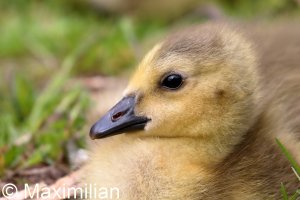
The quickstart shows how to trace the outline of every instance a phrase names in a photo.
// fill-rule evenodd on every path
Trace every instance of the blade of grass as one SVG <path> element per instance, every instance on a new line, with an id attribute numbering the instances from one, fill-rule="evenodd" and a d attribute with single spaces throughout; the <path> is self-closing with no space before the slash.
<path id="1" fill-rule="evenodd" d="M 138 42 L 137 39 L 134 28 L 134 26 L 130 18 L 126 18 L 126 17 L 120 21 L 120 27 L 122 31 L 122 32 L 131 48 L 133 49 L 135 56 L 135 57 L 137 60 L 142 58 L 141 52 L 142 52 Z"/>
<path id="2" fill-rule="evenodd" d="M 285 200 L 289 200 L 287 192 L 285 187 L 283 183 L 281 183 L 281 187 L 280 192 L 281 190 L 282 198 Z"/>
<path id="3" fill-rule="evenodd" d="M 294 159 L 290 153 L 280 141 L 276 138 L 276 141 L 279 146 L 284 154 L 291 164 L 297 174 L 300 174 L 300 167 L 296 161 Z"/>
<path id="4" fill-rule="evenodd" d="M 298 190 L 288 199 L 291 200 L 296 200 L 300 195 L 300 190 Z"/>
<path id="5" fill-rule="evenodd" d="M 15 79 L 12 86 L 11 91 L 11 97 L 10 101 L 12 102 L 12 106 L 15 114 L 18 119 L 19 122 L 22 122 L 26 117 L 34 104 L 34 92 L 32 84 L 22 75 L 17 73 L 14 79 Z"/>
<path id="6" fill-rule="evenodd" d="M 74 123 L 75 120 L 79 117 L 81 112 L 83 111 L 87 104 L 88 100 L 84 94 L 81 94 L 81 97 L 80 95 L 76 104 L 75 104 L 73 108 L 69 113 L 70 122 L 73 123 Z"/>
<path id="7" fill-rule="evenodd" d="M 40 148 L 35 150 L 31 155 L 30 158 L 26 159 L 26 161 L 22 163 L 22 168 L 27 168 L 42 162 L 44 159 L 45 152 L 49 151 L 49 145 L 45 145 L 41 147 Z"/>
<path id="8" fill-rule="evenodd" d="M 296 176 L 299 180 L 300 182 L 300 176 L 299 175 L 293 167 L 292 168 L 292 169 Z"/>
<path id="9" fill-rule="evenodd" d="M 75 88 L 70 91 L 70 92 L 63 96 L 63 97 L 57 107 L 55 112 L 60 113 L 66 112 L 76 100 L 78 97 L 80 93 L 80 90 L 76 88 Z"/>

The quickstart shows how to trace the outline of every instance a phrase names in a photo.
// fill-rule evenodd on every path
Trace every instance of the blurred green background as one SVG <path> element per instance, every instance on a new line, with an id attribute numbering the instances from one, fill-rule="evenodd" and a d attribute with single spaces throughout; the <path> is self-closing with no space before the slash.
<path id="1" fill-rule="evenodd" d="M 297 18 L 300 14 L 300 0 L 217 0 L 213 1 L 189 0 L 141 1 L 135 0 L 3 0 L 0 3 L 0 180 L 7 180 L 20 181 L 21 177 L 15 178 L 21 170 L 45 166 L 64 166 L 64 174 L 72 167 L 70 159 L 71 149 L 78 149 L 85 148 L 86 144 L 85 139 L 88 132 L 89 124 L 86 119 L 92 104 L 89 92 L 77 80 L 83 77 L 87 78 L 99 75 L 104 76 L 120 76 L 128 73 L 155 41 L 164 36 L 171 28 L 183 25 L 199 23 L 209 20 L 215 20 L 227 18 L 238 20 L 275 20 L 279 18 Z"/>

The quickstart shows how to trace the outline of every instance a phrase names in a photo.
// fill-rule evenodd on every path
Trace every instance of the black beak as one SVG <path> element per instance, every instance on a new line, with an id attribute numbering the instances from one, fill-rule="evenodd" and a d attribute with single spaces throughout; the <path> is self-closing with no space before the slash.
<path id="1" fill-rule="evenodd" d="M 124 98 L 119 102 L 109 111 L 98 121 L 93 125 L 90 131 L 90 137 L 93 139 L 98 139 L 107 137 L 119 134 L 126 132 L 130 132 L 138 130 L 143 130 L 149 120 L 148 118 L 141 116 L 136 116 L 134 113 L 135 104 L 136 104 L 135 96 L 129 96 Z"/>

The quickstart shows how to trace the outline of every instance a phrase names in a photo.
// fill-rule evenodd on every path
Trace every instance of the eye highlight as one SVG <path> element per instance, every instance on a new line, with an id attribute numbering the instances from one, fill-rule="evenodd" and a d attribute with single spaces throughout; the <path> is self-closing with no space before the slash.
<path id="1" fill-rule="evenodd" d="M 171 90 L 175 90 L 180 88 L 183 83 L 183 79 L 182 75 L 174 73 L 172 74 L 170 74 L 164 77 L 161 82 L 161 86 L 164 88 Z"/>

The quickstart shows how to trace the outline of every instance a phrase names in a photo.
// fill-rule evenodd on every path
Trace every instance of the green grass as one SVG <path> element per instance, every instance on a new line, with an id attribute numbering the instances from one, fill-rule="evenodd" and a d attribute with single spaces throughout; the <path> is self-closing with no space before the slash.
<path id="1" fill-rule="evenodd" d="M 33 60 L 37 58 L 47 61 L 53 60 L 60 63 L 76 46 L 79 42 L 92 35 L 98 34 L 98 39 L 93 47 L 87 50 L 77 62 L 73 70 L 73 74 L 88 75 L 95 74 L 114 75 L 132 67 L 136 62 L 136 51 L 134 42 L 139 44 L 139 41 L 151 34 L 155 34 L 163 29 L 164 24 L 156 21 L 146 23 L 131 23 L 131 19 L 125 19 L 121 17 L 105 17 L 90 11 L 83 10 L 72 10 L 72 3 L 70 6 L 54 1 L 46 1 L 43 3 L 33 0 L 29 0 L 25 7 L 19 8 L 19 1 L 12 1 L 12 3 L 7 5 L 2 5 L 0 12 L 1 35 L 0 40 L 0 59 L 10 60 L 16 57 L 15 63 L 23 62 L 24 58 Z M 43 75 L 49 72 L 46 70 Z M 58 66 L 50 66 L 54 68 Z"/>
<path id="2" fill-rule="evenodd" d="M 65 59 L 60 69 L 49 81 L 47 85 L 42 91 L 38 91 L 34 86 L 33 82 L 28 80 L 23 74 L 17 74 L 14 78 L 13 84 L 9 87 L 5 93 L 1 93 L 0 104 L 1 111 L 0 122 L 0 153 L 0 175 L 4 175 L 6 170 L 16 170 L 33 166 L 41 163 L 50 164 L 57 162 L 62 162 L 67 154 L 65 146 L 67 141 L 71 138 L 76 139 L 80 144 L 84 139 L 85 132 L 84 130 L 85 118 L 84 114 L 89 102 L 87 95 L 79 85 L 66 86 L 71 70 L 81 54 L 90 48 L 94 41 L 87 41 L 76 48 L 74 52 Z"/>
<path id="3" fill-rule="evenodd" d="M 299 164 L 295 161 L 291 154 L 281 142 L 277 139 L 276 138 L 276 142 L 282 151 L 283 153 L 289 161 L 292 167 L 293 172 L 294 170 L 295 175 L 299 180 L 300 183 L 299 174 L 300 176 L 300 168 Z M 280 192 L 281 190 L 282 198 L 285 200 L 296 200 L 299 196 L 300 198 L 300 188 L 296 191 L 290 196 L 289 195 L 283 183 L 281 183 L 281 187 Z"/>
<path id="4" fill-rule="evenodd" d="M 257 0 L 219 0 L 218 3 L 223 7 L 225 11 L 231 15 L 239 16 L 243 18 L 250 18 L 250 19 L 254 17 L 257 18 L 257 17 L 272 18 L 277 17 L 281 15 L 286 15 L 290 16 L 299 13 L 299 6 L 296 1 L 292 0 L 263 0 L 265 1 Z"/>

